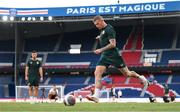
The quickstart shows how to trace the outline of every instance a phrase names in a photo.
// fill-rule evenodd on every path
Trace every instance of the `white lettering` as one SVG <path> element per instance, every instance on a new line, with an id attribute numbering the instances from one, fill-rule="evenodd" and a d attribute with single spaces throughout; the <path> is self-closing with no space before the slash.
<path id="1" fill-rule="evenodd" d="M 153 4 L 152 6 L 152 10 L 158 10 L 158 4 Z"/>
<path id="2" fill-rule="evenodd" d="M 72 8 L 68 8 L 66 14 L 68 14 L 72 13 L 73 9 Z"/>
<path id="3" fill-rule="evenodd" d="M 115 12 L 115 11 L 117 7 L 115 6 L 110 6 L 106 7 L 99 7 L 99 13 L 106 13 Z"/>
<path id="4" fill-rule="evenodd" d="M 140 11 L 144 11 L 144 5 L 141 5 L 141 7 Z"/>
<path id="5" fill-rule="evenodd" d="M 90 13 L 95 13 L 96 12 L 95 7 L 91 7 L 90 10 L 89 14 Z"/>
<path id="6" fill-rule="evenodd" d="M 127 10 L 127 12 L 133 12 L 133 7 L 131 6 L 129 6 Z"/>
<path id="7" fill-rule="evenodd" d="M 70 14 L 82 14 L 95 13 L 96 11 L 95 7 L 91 7 L 89 8 L 67 8 L 67 12 L 65 13 Z"/>
<path id="8" fill-rule="evenodd" d="M 151 6 L 152 5 L 148 4 L 146 5 L 145 6 L 145 10 L 150 11 L 151 10 Z"/>
<path id="9" fill-rule="evenodd" d="M 86 9 L 84 8 L 80 8 L 79 14 L 80 13 L 81 14 L 85 14 L 86 13 Z"/>
<path id="10" fill-rule="evenodd" d="M 99 13 L 103 13 L 104 11 L 104 7 L 99 7 Z"/>
<path id="11" fill-rule="evenodd" d="M 134 8 L 135 11 L 140 11 L 141 9 L 140 10 L 140 5 L 135 5 Z"/>
<path id="12" fill-rule="evenodd" d="M 117 8 L 117 6 L 112 6 L 111 9 L 112 7 L 112 12 L 116 12 L 115 11 Z"/>
<path id="13" fill-rule="evenodd" d="M 111 12 L 111 11 L 110 7 L 105 7 L 104 10 L 105 13 Z"/>
<path id="14" fill-rule="evenodd" d="M 165 4 L 164 3 L 162 4 L 159 5 L 159 10 L 165 10 Z"/>
<path id="15" fill-rule="evenodd" d="M 119 12 L 126 12 L 126 6 L 120 6 L 119 8 Z"/>
<path id="16" fill-rule="evenodd" d="M 76 7 L 72 13 L 73 14 L 78 14 L 79 13 L 77 8 Z"/>

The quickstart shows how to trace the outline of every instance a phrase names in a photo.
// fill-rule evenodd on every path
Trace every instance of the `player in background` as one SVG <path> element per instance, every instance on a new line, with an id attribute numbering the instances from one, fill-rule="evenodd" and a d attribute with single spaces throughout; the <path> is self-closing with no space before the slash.
<path id="1" fill-rule="evenodd" d="M 113 84 L 112 87 L 111 86 L 109 94 L 110 98 L 110 102 L 114 102 L 116 97 L 115 88 L 115 86 Z"/>
<path id="2" fill-rule="evenodd" d="M 52 85 L 54 86 L 49 90 L 48 97 L 50 100 L 50 101 L 54 100 L 54 101 L 58 100 L 58 88 L 57 90 L 56 85 Z"/>
<path id="3" fill-rule="evenodd" d="M 29 59 L 26 65 L 25 70 L 25 80 L 28 81 L 29 91 L 29 96 L 32 104 L 33 103 L 37 100 L 38 94 L 39 81 L 41 81 L 42 83 L 43 79 L 43 74 L 42 63 L 41 61 L 37 59 L 37 52 L 35 51 L 34 50 L 31 54 L 31 59 Z"/>
<path id="4" fill-rule="evenodd" d="M 127 67 L 122 58 L 120 54 L 119 55 L 119 50 L 116 46 L 116 33 L 114 29 L 111 25 L 106 23 L 103 17 L 98 15 L 93 18 L 93 22 L 96 27 L 100 30 L 100 32 L 99 36 L 98 36 L 101 47 L 101 48 L 95 50 L 94 53 L 97 54 L 101 54 L 101 56 L 98 62 L 97 63 L 96 68 L 94 73 L 95 77 L 95 91 L 94 95 L 88 96 L 87 95 L 87 99 L 88 99 L 97 103 L 98 101 L 99 103 L 99 99 L 100 91 L 102 86 L 101 81 L 102 75 L 106 70 L 108 66 L 112 65 L 118 69 L 122 74 L 128 77 L 132 77 L 139 78 L 142 82 L 144 85 L 144 89 L 145 87 L 147 88 L 149 84 L 148 80 L 145 77 L 138 74 L 134 71 L 130 71 Z"/>

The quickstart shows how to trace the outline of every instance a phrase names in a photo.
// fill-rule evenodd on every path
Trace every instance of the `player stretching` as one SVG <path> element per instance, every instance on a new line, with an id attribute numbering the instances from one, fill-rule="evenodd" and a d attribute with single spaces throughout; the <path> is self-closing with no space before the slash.
<path id="1" fill-rule="evenodd" d="M 40 62 L 37 58 L 37 52 L 35 51 L 34 50 L 31 54 L 32 58 L 29 60 L 28 61 L 25 68 L 25 80 L 29 81 L 28 82 L 29 90 L 29 94 L 31 102 L 31 103 L 35 103 L 33 102 L 31 101 L 36 101 L 38 94 L 39 79 L 42 83 L 43 79 L 43 72 L 41 64 L 42 64 L 41 61 Z"/>
<path id="2" fill-rule="evenodd" d="M 99 98 L 101 86 L 101 81 L 102 75 L 106 70 L 106 69 L 109 65 L 113 65 L 115 67 L 119 69 L 122 74 L 128 77 L 132 77 L 139 78 L 142 82 L 144 85 L 144 89 L 145 87 L 147 88 L 149 84 L 149 83 L 145 77 L 138 74 L 134 71 L 130 71 L 125 64 L 121 56 L 117 47 L 116 46 L 116 33 L 113 27 L 105 22 L 103 17 L 98 15 L 93 18 L 93 22 L 96 27 L 100 30 L 100 34 L 98 37 L 101 47 L 101 48 L 95 50 L 94 53 L 97 54 L 101 54 L 101 56 L 98 62 L 94 73 L 95 75 L 95 91 L 94 95 L 88 96 L 87 95 L 87 99 L 88 99 L 97 103 L 98 101 L 99 103 Z"/>

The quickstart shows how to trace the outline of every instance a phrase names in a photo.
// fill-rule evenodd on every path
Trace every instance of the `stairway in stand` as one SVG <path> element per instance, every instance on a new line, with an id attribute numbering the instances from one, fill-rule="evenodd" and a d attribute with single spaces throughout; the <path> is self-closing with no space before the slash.
<path id="1" fill-rule="evenodd" d="M 141 51 L 143 48 L 143 26 L 135 26 L 130 34 L 128 39 L 126 43 L 123 48 L 122 56 L 124 59 L 125 63 L 129 66 L 139 66 L 143 64 L 139 62 L 141 61 L 140 60 L 142 55 L 142 51 Z"/>

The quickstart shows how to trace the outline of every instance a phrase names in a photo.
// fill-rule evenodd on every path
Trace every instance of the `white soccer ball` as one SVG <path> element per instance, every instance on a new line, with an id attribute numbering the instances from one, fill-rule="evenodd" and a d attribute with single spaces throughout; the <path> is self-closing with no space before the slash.
<path id="1" fill-rule="evenodd" d="M 72 95 L 66 95 L 64 98 L 63 102 L 65 106 L 74 106 L 76 102 L 76 100 L 74 96 Z"/>

